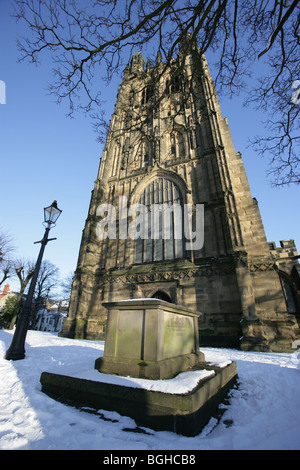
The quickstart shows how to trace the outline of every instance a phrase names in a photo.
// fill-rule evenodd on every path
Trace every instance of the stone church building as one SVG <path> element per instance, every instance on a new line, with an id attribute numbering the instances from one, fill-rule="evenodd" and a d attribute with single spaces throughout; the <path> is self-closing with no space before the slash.
<path id="1" fill-rule="evenodd" d="M 222 116 L 214 85 L 205 58 L 196 47 L 187 55 L 180 51 L 167 69 L 158 53 L 155 65 L 146 62 L 140 54 L 134 55 L 129 65 L 125 68 L 92 196 L 82 238 L 77 268 L 74 277 L 69 314 L 60 335 L 74 338 L 105 339 L 107 312 L 103 302 L 140 298 L 159 298 L 201 313 L 199 324 L 200 345 L 235 347 L 247 350 L 270 351 L 290 350 L 298 334 L 300 279 L 298 256 L 293 240 L 280 241 L 280 248 L 267 241 L 257 201 L 251 194 L 241 155 L 235 150 L 227 120 Z M 137 238 L 125 236 L 122 216 L 130 214 L 127 209 L 134 204 L 143 204 L 149 216 L 154 203 L 159 204 L 195 207 L 199 205 L 204 208 L 203 234 L 205 242 L 199 247 L 187 249 L 183 238 L 174 235 L 179 221 L 174 211 L 169 225 L 170 237 L 164 240 L 160 228 L 158 237 Z M 117 236 L 99 238 L 99 223 L 108 212 L 98 211 L 105 204 L 113 206 Z"/>

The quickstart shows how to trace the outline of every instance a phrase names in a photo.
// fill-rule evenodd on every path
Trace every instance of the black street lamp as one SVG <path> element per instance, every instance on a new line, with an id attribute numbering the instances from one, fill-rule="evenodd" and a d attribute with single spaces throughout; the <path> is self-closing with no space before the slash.
<path id="1" fill-rule="evenodd" d="M 34 243 L 42 243 L 35 267 L 34 273 L 32 277 L 27 297 L 19 315 L 11 345 L 7 351 L 5 358 L 8 360 L 15 360 L 24 359 L 25 355 L 25 341 L 30 319 L 33 296 L 42 260 L 45 247 L 48 242 L 57 238 L 48 238 L 50 229 L 55 226 L 55 224 L 62 211 L 57 206 L 57 201 L 54 201 L 51 206 L 44 208 L 44 221 L 43 223 L 46 227 L 43 239 Z"/>

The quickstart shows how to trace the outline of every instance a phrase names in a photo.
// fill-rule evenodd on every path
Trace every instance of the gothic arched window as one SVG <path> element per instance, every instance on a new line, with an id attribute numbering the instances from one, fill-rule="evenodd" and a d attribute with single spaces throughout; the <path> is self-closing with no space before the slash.
<path id="1" fill-rule="evenodd" d="M 177 73 L 176 73 L 168 79 L 166 81 L 166 91 L 167 95 L 171 94 L 172 93 L 176 93 L 180 91 L 180 84 L 181 78 L 179 74 Z"/>
<path id="2" fill-rule="evenodd" d="M 171 92 L 176 92 L 180 91 L 180 78 L 178 74 L 176 74 L 172 77 L 171 84 Z"/>
<path id="3" fill-rule="evenodd" d="M 282 288 L 286 304 L 287 310 L 289 313 L 293 313 L 293 314 L 297 313 L 297 308 L 296 297 L 292 283 L 289 276 L 285 273 L 281 271 L 279 271 L 279 275 Z"/>
<path id="4" fill-rule="evenodd" d="M 149 165 L 150 149 L 150 144 L 147 140 L 143 140 L 141 144 L 141 158 L 142 166 L 144 167 Z"/>
<path id="5" fill-rule="evenodd" d="M 139 229 L 142 235 L 137 238 L 135 242 L 135 263 L 147 263 L 151 262 L 175 259 L 184 257 L 183 222 L 183 201 L 181 193 L 178 187 L 173 181 L 163 178 L 157 178 L 148 185 L 140 196 L 138 203 L 143 207 L 143 215 L 142 219 L 144 224 L 143 230 Z"/>
<path id="6" fill-rule="evenodd" d="M 183 133 L 179 131 L 175 131 L 170 134 L 170 150 L 171 158 L 183 158 L 185 155 L 185 141 Z"/>
<path id="7" fill-rule="evenodd" d="M 144 104 L 144 105 L 149 102 L 154 95 L 154 89 L 153 85 L 148 85 L 144 90 L 143 88 L 142 95 L 142 104 Z"/>

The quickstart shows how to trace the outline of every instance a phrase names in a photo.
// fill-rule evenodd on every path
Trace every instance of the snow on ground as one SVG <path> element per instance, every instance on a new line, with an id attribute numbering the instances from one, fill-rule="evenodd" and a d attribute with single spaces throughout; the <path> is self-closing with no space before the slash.
<path id="1" fill-rule="evenodd" d="M 213 417 L 200 435 L 193 437 L 184 437 L 171 432 L 162 431 L 158 432 L 145 428 L 145 433 L 132 432 L 137 428 L 134 421 L 117 413 L 100 410 L 95 414 L 62 404 L 50 398 L 41 391 L 40 378 L 41 373 L 46 370 L 62 371 L 66 368 L 93 370 L 95 359 L 102 355 L 104 350 L 104 342 L 79 340 L 60 338 L 54 334 L 28 330 L 26 341 L 26 359 L 18 361 L 8 361 L 3 358 L 11 342 L 13 332 L 6 330 L 0 330 L 0 450 L 129 450 L 217 450 L 260 449 L 300 449 L 300 352 L 289 354 L 244 352 L 230 349 L 202 348 L 207 361 L 220 363 L 230 360 L 236 361 L 239 377 L 238 386 L 230 391 L 229 399 L 221 405 L 224 412 L 219 421 Z"/>

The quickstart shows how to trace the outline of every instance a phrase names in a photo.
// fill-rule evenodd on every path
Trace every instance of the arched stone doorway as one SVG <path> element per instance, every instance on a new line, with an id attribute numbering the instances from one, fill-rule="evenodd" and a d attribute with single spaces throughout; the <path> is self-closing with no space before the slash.
<path id="1" fill-rule="evenodd" d="M 162 291 L 158 291 L 152 295 L 152 298 L 154 298 L 166 301 L 170 303 L 173 303 L 169 295 Z"/>

